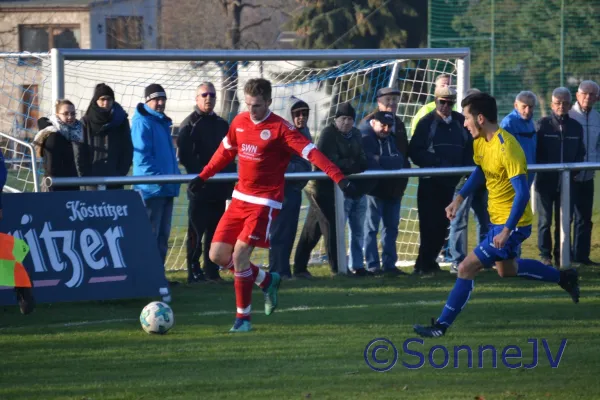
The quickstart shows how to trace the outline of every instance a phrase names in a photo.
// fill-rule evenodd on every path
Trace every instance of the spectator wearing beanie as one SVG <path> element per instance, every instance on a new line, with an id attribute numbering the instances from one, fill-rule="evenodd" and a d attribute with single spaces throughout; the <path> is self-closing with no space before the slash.
<path id="1" fill-rule="evenodd" d="M 318 180 L 307 185 L 307 193 L 310 204 L 309 209 L 296 251 L 294 263 L 294 276 L 311 278 L 307 270 L 307 266 L 310 254 L 323 234 L 332 274 L 337 274 L 338 269 L 337 256 L 335 217 L 333 183 L 329 180 Z M 326 127 L 321 134 L 317 143 L 317 148 L 327 156 L 346 175 L 360 173 L 367 169 L 367 160 L 366 155 L 362 147 L 360 131 L 353 126 L 356 114 L 350 103 L 343 103 L 338 106 L 333 123 Z M 355 199 L 345 198 L 345 205 L 346 217 L 350 220 L 351 236 L 350 267 L 356 275 L 361 276 L 369 274 L 364 268 L 362 246 L 362 241 L 364 234 L 364 221 L 366 209 L 366 199 L 363 195 Z"/>
<path id="2" fill-rule="evenodd" d="M 133 147 L 128 116 L 119 103 L 116 102 L 112 87 L 100 82 L 95 88 L 93 97 L 82 120 L 83 128 L 83 142 L 76 163 L 80 176 L 126 176 L 131 168 L 133 156 Z M 123 189 L 122 185 L 108 186 L 108 189 Z M 88 187 L 87 190 L 94 190 L 96 187 Z"/>
<path id="3" fill-rule="evenodd" d="M 152 84 L 145 88 L 145 103 L 139 103 L 132 118 L 131 133 L 134 151 L 133 160 L 133 176 L 174 175 L 180 173 L 170 131 L 173 122 L 165 113 L 167 97 L 164 89 L 159 84 Z M 157 238 L 158 247 L 163 264 L 166 258 L 170 233 L 174 198 L 179 196 L 180 184 L 141 184 L 133 186 L 135 190 L 139 191 L 144 201 L 153 231 Z"/>
<path id="4" fill-rule="evenodd" d="M 284 189 L 284 199 L 282 208 L 277 218 L 273 221 L 270 232 L 269 271 L 279 273 L 282 278 L 291 278 L 290 258 L 295 240 L 302 200 L 302 189 L 306 186 L 307 181 L 293 181 L 286 181 Z M 288 119 L 301 134 L 312 141 L 312 137 L 308 127 L 308 120 L 310 109 L 308 104 L 295 96 L 290 96 L 288 107 L 289 112 Z M 297 155 L 293 155 L 285 173 L 311 172 L 311 166 L 309 161 Z"/>

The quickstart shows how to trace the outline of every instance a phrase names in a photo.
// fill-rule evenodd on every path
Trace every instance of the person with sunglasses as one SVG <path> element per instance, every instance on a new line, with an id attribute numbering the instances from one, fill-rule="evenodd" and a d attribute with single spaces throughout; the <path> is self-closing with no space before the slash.
<path id="1" fill-rule="evenodd" d="M 224 282 L 219 273 L 219 268 L 209 257 L 210 244 L 219 221 L 224 213 L 226 205 L 226 200 L 231 198 L 233 187 L 233 182 L 223 182 L 215 183 L 209 182 L 201 193 L 194 193 L 188 190 L 188 218 L 187 255 L 188 283 L 193 283 L 205 281 L 214 282 Z M 217 96 L 215 86 L 210 82 L 203 82 L 197 87 L 194 111 L 183 120 L 178 130 L 177 145 L 181 164 L 185 167 L 188 174 L 199 174 L 209 162 L 229 130 L 229 123 L 215 113 L 215 109 Z M 233 161 L 221 171 L 224 172 L 236 172 L 236 167 Z M 203 257 L 204 271 L 200 268 L 200 257 Z"/>
<path id="2" fill-rule="evenodd" d="M 464 115 L 451 110 L 456 103 L 457 94 L 455 90 L 450 87 L 437 87 L 435 94 L 436 109 L 422 118 L 417 125 L 409 145 L 409 155 L 414 164 L 422 168 L 443 168 L 468 166 L 473 165 L 473 150 L 472 139 L 464 127 Z M 460 180 L 461 176 L 420 177 L 417 194 L 417 202 L 419 221 L 420 241 L 419 252 L 415 265 L 415 273 L 420 275 L 435 273 L 441 270 L 436 260 L 445 240 L 449 221 L 446 217 L 445 208 L 452 201 L 456 187 Z"/>
<path id="3" fill-rule="evenodd" d="M 302 200 L 302 189 L 306 186 L 307 181 L 295 181 L 285 181 L 284 192 L 284 198 L 282 208 L 278 216 L 272 224 L 270 235 L 269 264 L 269 272 L 278 272 L 282 279 L 291 278 L 290 258 L 296 234 Z M 300 133 L 312 142 L 312 137 L 308 125 L 310 110 L 308 103 L 292 95 L 289 100 L 289 120 Z M 311 166 L 309 161 L 297 155 L 292 155 L 290 162 L 285 173 L 311 172 Z"/>
<path id="4" fill-rule="evenodd" d="M 61 99 L 56 101 L 55 108 L 55 114 L 49 117 L 40 118 L 38 121 L 39 132 L 35 135 L 34 140 L 37 156 L 43 158 L 43 177 L 75 177 L 79 176 L 76 166 L 75 160 L 79 154 L 83 136 L 82 129 L 82 125 L 76 117 L 75 105 L 70 101 L 66 99 Z M 51 191 L 60 191 L 79 190 L 79 187 L 56 187 L 50 188 L 45 185 L 45 178 L 42 181 L 42 191 L 46 192 Z"/>

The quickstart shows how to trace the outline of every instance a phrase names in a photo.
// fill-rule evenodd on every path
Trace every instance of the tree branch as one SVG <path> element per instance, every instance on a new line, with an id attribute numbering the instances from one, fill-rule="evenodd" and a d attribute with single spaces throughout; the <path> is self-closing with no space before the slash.
<path id="1" fill-rule="evenodd" d="M 227 0 L 218 0 L 221 5 L 223 8 L 225 14 L 228 15 L 228 6 L 229 4 Z"/>
<path id="2" fill-rule="evenodd" d="M 240 29 L 240 34 L 249 29 L 255 27 L 262 25 L 262 24 L 271 20 L 271 17 L 269 16 L 251 24 L 249 24 L 241 28 Z"/>
<path id="3" fill-rule="evenodd" d="M 238 0 L 238 2 L 240 9 L 241 10 L 242 10 L 246 7 L 253 8 L 251 9 L 256 9 L 266 7 L 262 5 L 257 5 L 246 3 L 240 3 Z"/>

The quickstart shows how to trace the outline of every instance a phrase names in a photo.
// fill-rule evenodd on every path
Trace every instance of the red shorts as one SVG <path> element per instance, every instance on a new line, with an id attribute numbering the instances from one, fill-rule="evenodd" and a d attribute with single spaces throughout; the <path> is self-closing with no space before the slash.
<path id="1" fill-rule="evenodd" d="M 267 206 L 250 203 L 234 198 L 219 222 L 212 240 L 213 243 L 218 242 L 234 245 L 237 240 L 244 242 L 253 247 L 269 248 L 269 232 L 272 222 L 278 214 L 280 210 Z"/>

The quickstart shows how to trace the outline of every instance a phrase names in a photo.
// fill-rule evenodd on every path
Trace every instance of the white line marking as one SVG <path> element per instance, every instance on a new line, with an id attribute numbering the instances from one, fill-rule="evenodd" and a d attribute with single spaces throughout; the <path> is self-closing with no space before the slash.
<path id="1" fill-rule="evenodd" d="M 370 304 L 347 305 L 331 306 L 298 306 L 282 309 L 278 309 L 277 313 L 320 311 L 355 309 L 364 309 L 374 307 L 404 307 L 430 305 L 437 305 L 444 306 L 445 300 L 436 301 L 432 300 L 430 301 L 422 301 Z M 63 327 L 73 327 L 136 321 L 139 318 L 122 318 L 118 319 L 112 319 L 92 321 L 76 321 L 72 322 L 51 324 L 45 326 L 50 328 Z M 181 313 L 176 315 L 180 317 L 189 317 L 198 316 L 203 317 L 227 315 L 235 315 L 235 308 L 228 310 L 219 310 L 194 313 Z M 564 293 L 560 295 L 543 295 L 527 297 L 522 299 L 542 300 L 546 299 L 563 298 L 570 301 Z M 0 327 L 0 331 L 11 329 L 19 329 L 33 327 L 31 326 Z M 474 302 L 497 300 L 497 299 L 487 299 L 482 299 L 474 300 Z M 585 298 L 598 298 L 600 295 L 586 295 Z M 253 311 L 253 314 L 264 314 L 264 311 Z"/>

